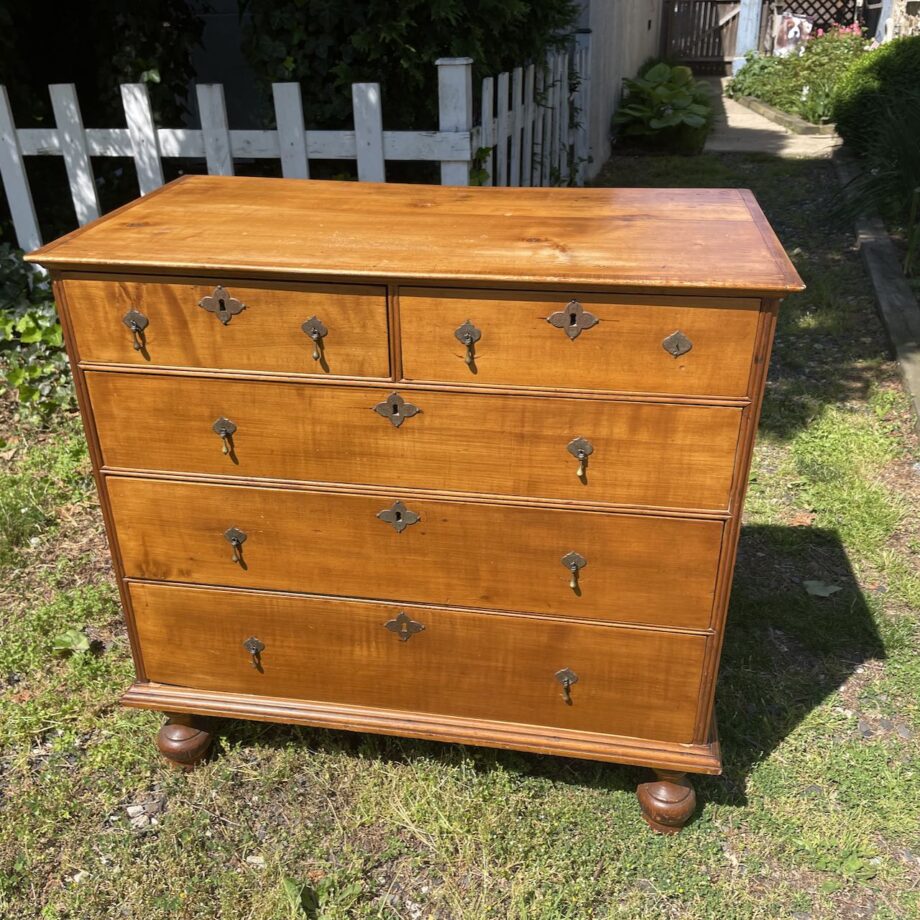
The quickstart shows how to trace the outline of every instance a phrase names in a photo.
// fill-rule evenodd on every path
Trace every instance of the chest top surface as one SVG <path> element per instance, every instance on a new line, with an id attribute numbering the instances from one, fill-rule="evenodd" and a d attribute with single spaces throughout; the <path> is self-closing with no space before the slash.
<path id="1" fill-rule="evenodd" d="M 56 269 L 88 270 L 228 272 L 301 278 L 351 277 L 384 280 L 434 280 L 447 283 L 592 286 L 665 290 L 704 289 L 781 296 L 804 287 L 750 191 L 737 189 L 475 188 L 188 175 L 30 254 L 28 259 Z"/>

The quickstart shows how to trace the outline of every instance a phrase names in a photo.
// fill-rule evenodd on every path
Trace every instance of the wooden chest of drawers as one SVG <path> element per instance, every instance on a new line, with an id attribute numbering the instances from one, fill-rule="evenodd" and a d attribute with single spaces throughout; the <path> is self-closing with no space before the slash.
<path id="1" fill-rule="evenodd" d="M 779 299 L 803 286 L 749 192 L 733 190 L 474 189 L 188 176 L 42 249 L 29 258 L 51 268 L 138 672 L 124 703 L 168 712 L 157 744 L 170 761 L 188 767 L 202 758 L 211 739 L 202 715 L 253 718 L 489 745 L 654 767 L 659 778 L 638 788 L 644 816 L 656 830 L 676 831 L 695 807 L 686 772 L 720 772 L 713 699 L 745 485 Z"/>

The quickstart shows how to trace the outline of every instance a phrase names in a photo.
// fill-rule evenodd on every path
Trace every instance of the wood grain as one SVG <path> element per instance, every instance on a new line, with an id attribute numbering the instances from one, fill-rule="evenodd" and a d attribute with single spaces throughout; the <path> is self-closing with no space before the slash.
<path id="1" fill-rule="evenodd" d="M 502 282 L 541 284 L 595 284 L 678 290 L 684 288 L 741 291 L 764 295 L 800 290 L 803 284 L 780 246 L 758 224 L 759 209 L 738 190 L 648 189 L 498 189 L 188 175 L 152 198 L 145 198 L 29 255 L 30 260 L 56 268 L 113 266 L 142 271 L 269 272 L 291 276 Z"/>
<path id="2" fill-rule="evenodd" d="M 539 726 L 403 711 L 237 693 L 199 690 L 151 682 L 135 682 L 121 697 L 121 704 L 129 707 L 175 713 L 197 713 L 231 719 L 248 719 L 340 730 L 375 733 L 531 752 L 708 774 L 719 774 L 721 770 L 720 744 L 715 734 L 709 735 L 704 742 L 687 744 L 555 728 L 551 732 Z"/>
<path id="3" fill-rule="evenodd" d="M 131 583 L 130 587 L 148 674 L 153 681 L 200 689 L 260 694 L 492 720 L 689 743 L 695 722 L 705 638 L 700 636 L 568 623 L 550 619 L 413 607 L 408 613 L 425 628 L 404 642 L 384 625 L 402 612 L 399 606 Z M 570 667 L 579 678 L 571 690 L 572 705 L 566 705 L 555 672 Z M 242 642 L 254 635 L 265 645 L 256 669 Z"/>
<path id="4" fill-rule="evenodd" d="M 397 428 L 372 409 L 384 396 L 376 389 L 129 374 L 90 372 L 86 374 L 106 466 L 114 468 L 171 470 L 198 473 L 399 486 L 555 498 L 692 509 L 726 509 L 741 416 L 739 409 L 521 396 L 482 396 L 474 400 L 461 394 L 413 391 L 410 399 L 422 410 Z M 578 462 L 565 448 L 575 437 L 587 437 L 594 445 L 584 482 L 576 477 Z M 230 456 L 221 453 L 221 440 L 210 427 L 222 415 L 237 424 Z"/>
<path id="5" fill-rule="evenodd" d="M 709 626 L 723 523 L 719 522 L 415 500 L 406 506 L 421 519 L 399 532 L 376 515 L 392 505 L 395 496 L 349 495 L 107 477 L 107 485 L 126 574 L 134 578 L 469 606 L 703 630 Z M 578 591 L 572 591 L 562 557 L 574 549 L 589 561 L 579 574 Z M 235 562 L 223 532 L 234 526 L 248 535 L 242 547 L 243 565 Z"/>
<path id="6" fill-rule="evenodd" d="M 399 292 L 404 376 L 412 381 L 447 381 L 472 385 L 536 386 L 738 398 L 747 395 L 754 342 L 758 325 L 759 300 L 723 298 L 656 298 L 571 292 L 569 297 L 550 293 L 404 288 Z M 546 320 L 548 316 L 564 309 L 573 298 L 600 321 L 573 340 Z M 473 364 L 467 365 L 465 349 L 454 332 L 469 319 L 483 335 L 475 345 Z M 676 359 L 661 346 L 664 339 L 679 329 L 692 341 L 692 350 Z"/>
<path id="7" fill-rule="evenodd" d="M 139 281 L 136 276 L 72 276 L 63 283 L 81 361 L 148 366 L 210 368 L 224 370 L 268 371 L 309 375 L 389 377 L 386 293 L 384 288 L 367 286 L 267 283 L 223 277 L 218 282 L 247 307 L 226 324 L 197 304 L 214 291 L 217 281 L 171 279 Z M 316 315 L 330 331 L 323 339 L 322 361 L 312 360 L 313 342 L 301 329 L 302 322 Z M 148 318 L 143 350 L 134 349 L 132 335 L 121 319 L 130 310 L 138 310 Z"/>

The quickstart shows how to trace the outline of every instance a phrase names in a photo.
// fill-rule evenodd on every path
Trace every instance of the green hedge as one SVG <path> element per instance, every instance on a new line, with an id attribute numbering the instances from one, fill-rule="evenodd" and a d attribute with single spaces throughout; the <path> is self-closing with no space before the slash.
<path id="1" fill-rule="evenodd" d="M 263 88 L 263 99 L 270 101 L 269 84 L 275 81 L 300 81 L 307 124 L 333 127 L 350 125 L 352 116 L 351 83 L 369 81 L 381 83 L 385 127 L 430 129 L 437 126 L 437 77 L 434 63 L 439 57 L 470 56 L 477 76 L 493 74 L 541 58 L 550 47 L 559 46 L 573 27 L 578 9 L 572 0 L 402 0 L 398 4 L 388 0 L 240 0 L 244 31 L 244 51 Z"/>
<path id="2" fill-rule="evenodd" d="M 750 96 L 815 123 L 826 121 L 832 117 L 835 88 L 854 62 L 866 53 L 867 41 L 858 31 L 835 29 L 824 35 L 810 39 L 805 45 L 802 54 L 785 57 L 768 57 L 748 54 L 745 64 L 731 82 L 728 93 L 732 96 Z"/>
<path id="3" fill-rule="evenodd" d="M 914 104 L 920 87 L 920 36 L 911 36 L 892 41 L 863 56 L 852 64 L 837 84 L 833 101 L 833 116 L 838 131 L 848 145 L 861 154 L 867 153 L 882 130 L 882 126 L 892 118 L 898 118 L 898 111 Z M 920 137 L 917 148 L 920 152 Z"/>

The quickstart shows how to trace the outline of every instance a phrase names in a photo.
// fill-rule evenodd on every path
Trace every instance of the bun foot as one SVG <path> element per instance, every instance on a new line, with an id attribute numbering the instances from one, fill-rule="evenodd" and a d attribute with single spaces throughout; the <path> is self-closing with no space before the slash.
<path id="1" fill-rule="evenodd" d="M 692 815 L 696 807 L 696 798 L 694 790 L 685 773 L 660 770 L 654 770 L 658 780 L 640 784 L 636 790 L 643 818 L 654 831 L 665 834 L 677 834 Z"/>
<path id="2" fill-rule="evenodd" d="M 186 714 L 167 714 L 167 722 L 159 729 L 156 739 L 157 748 L 171 765 L 179 769 L 190 770 L 203 760 L 210 748 L 213 738 L 212 734 L 204 728 L 204 721 L 199 717 Z"/>

